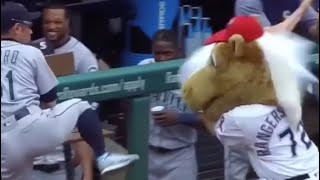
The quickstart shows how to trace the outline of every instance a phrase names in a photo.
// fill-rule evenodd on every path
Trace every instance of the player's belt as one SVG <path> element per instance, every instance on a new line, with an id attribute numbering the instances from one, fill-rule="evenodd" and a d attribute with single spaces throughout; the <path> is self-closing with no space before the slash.
<path id="1" fill-rule="evenodd" d="M 165 148 L 161 147 L 157 147 L 155 146 L 149 145 L 149 149 L 158 153 L 167 153 L 183 149 L 187 147 L 188 147 L 190 146 L 183 147 L 172 149 Z"/>
<path id="2" fill-rule="evenodd" d="M 25 107 L 19 110 L 15 113 L 14 112 L 14 116 L 16 120 L 17 121 L 18 121 L 23 118 L 30 114 L 29 110 Z"/>
<path id="3" fill-rule="evenodd" d="M 299 175 L 285 180 L 305 180 L 310 178 L 311 177 L 307 174 L 302 174 L 304 175 Z"/>
<path id="4" fill-rule="evenodd" d="M 17 121 L 21 120 L 22 119 L 30 114 L 29 110 L 25 107 L 16 112 L 12 115 L 7 118 L 1 120 L 1 133 L 5 133 L 10 131 L 17 127 Z"/>
<path id="5" fill-rule="evenodd" d="M 33 170 L 41 171 L 47 173 L 52 173 L 60 170 L 64 168 L 63 167 L 61 163 L 57 163 L 55 164 L 45 164 L 33 165 Z"/>

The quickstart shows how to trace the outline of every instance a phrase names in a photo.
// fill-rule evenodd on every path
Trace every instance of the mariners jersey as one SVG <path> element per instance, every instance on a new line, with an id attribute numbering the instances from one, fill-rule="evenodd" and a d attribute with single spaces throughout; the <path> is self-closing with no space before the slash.
<path id="1" fill-rule="evenodd" d="M 79 74 L 89 72 L 97 71 L 98 69 L 98 62 L 94 55 L 88 48 L 75 38 L 71 37 L 69 41 L 67 43 L 60 47 L 55 49 L 51 49 L 53 48 L 50 44 L 50 42 L 47 42 L 44 38 L 37 40 L 32 43 L 34 46 L 39 47 L 47 56 L 51 51 L 51 54 L 61 54 L 69 52 L 73 52 L 74 57 L 75 69 L 75 74 Z"/>
<path id="2" fill-rule="evenodd" d="M 217 136 L 225 146 L 232 148 L 242 149 L 247 151 L 251 163 L 255 171 L 260 178 L 273 179 L 285 179 L 304 174 L 309 173 L 319 168 L 319 164 L 318 160 L 319 156 L 318 148 L 316 146 L 308 137 L 301 124 L 296 128 L 291 128 L 285 114 L 282 110 L 272 106 L 256 105 L 247 105 L 238 107 L 224 114 L 220 119 L 215 126 Z"/>
<path id="3" fill-rule="evenodd" d="M 195 129 L 189 126 L 181 124 L 170 126 L 165 127 L 155 124 L 150 113 L 150 125 L 149 140 L 149 144 L 153 146 L 166 148 L 170 149 L 174 149 L 188 146 L 192 145 L 196 142 L 197 138 L 197 134 Z M 161 93 L 151 94 L 151 101 L 150 108 L 161 105 L 166 107 L 168 109 L 176 110 L 179 112 L 191 112 L 191 110 L 187 107 L 182 98 L 180 90 L 175 90 L 171 91 L 163 92 Z M 155 62 L 154 59 L 147 59 L 142 61 L 137 65 L 143 65 L 153 63 Z"/>
<path id="4" fill-rule="evenodd" d="M 45 59 L 40 50 L 31 46 L 21 44 L 17 42 L 13 41 L 2 40 L 1 43 L 1 111 L 5 116 L 9 116 L 25 106 L 40 106 L 40 95 L 44 95 L 57 86 L 58 82 L 55 76 L 48 65 Z"/>
<path id="5" fill-rule="evenodd" d="M 31 42 L 30 45 L 35 47 L 41 50 L 44 55 L 49 55 L 54 54 L 54 48 L 52 44 L 44 38 L 40 39 L 39 39 Z"/>

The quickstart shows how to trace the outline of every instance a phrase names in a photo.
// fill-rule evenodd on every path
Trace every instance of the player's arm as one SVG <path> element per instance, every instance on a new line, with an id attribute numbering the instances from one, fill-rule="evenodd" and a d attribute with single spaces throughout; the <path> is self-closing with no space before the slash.
<path id="1" fill-rule="evenodd" d="M 196 127 L 203 128 L 201 119 L 201 115 L 198 113 L 178 113 L 177 120 L 178 123 L 191 126 Z"/>
<path id="2" fill-rule="evenodd" d="M 302 0 L 301 4 L 300 5 L 290 16 L 286 18 L 286 20 L 282 22 L 275 26 L 269 28 L 274 32 L 278 32 L 287 31 L 291 32 L 295 29 L 298 24 L 299 26 L 302 31 L 301 33 L 307 37 L 310 37 L 316 41 L 318 41 L 319 33 L 318 29 L 319 21 L 319 14 L 311 7 L 313 2 L 313 0 Z"/>
<path id="3" fill-rule="evenodd" d="M 167 110 L 160 112 L 156 112 L 151 115 L 153 115 L 153 119 L 156 124 L 163 126 L 170 126 L 180 124 L 182 124 L 194 127 L 194 128 L 198 128 L 203 127 L 201 121 L 201 115 L 197 113 L 180 113 L 175 110 L 171 109 L 167 109 Z"/>
<path id="4" fill-rule="evenodd" d="M 244 146 L 248 144 L 248 142 L 243 132 L 239 126 L 238 125 L 235 118 L 228 118 L 222 117 L 216 125 L 216 135 L 219 140 L 226 146 L 230 147 L 237 146 Z"/>
<path id="5" fill-rule="evenodd" d="M 44 56 L 43 55 L 40 50 L 36 49 L 36 56 L 34 59 L 36 65 L 35 74 L 35 80 L 40 96 L 40 101 L 44 107 L 45 108 L 51 108 L 55 106 L 57 102 L 57 89 L 58 81 L 56 77 L 47 63 Z"/>
<path id="6" fill-rule="evenodd" d="M 303 0 L 303 1 L 297 9 L 288 17 L 282 22 L 275 26 L 278 28 L 273 28 L 277 31 L 289 31 L 289 32 L 293 31 L 298 24 L 302 20 L 304 16 L 308 11 L 310 8 L 310 7 L 312 0 Z"/>

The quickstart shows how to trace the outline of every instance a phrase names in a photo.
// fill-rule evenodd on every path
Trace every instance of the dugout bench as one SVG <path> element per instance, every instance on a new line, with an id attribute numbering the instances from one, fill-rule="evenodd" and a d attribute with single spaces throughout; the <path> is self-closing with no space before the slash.
<path id="1" fill-rule="evenodd" d="M 80 98 L 92 102 L 101 101 L 124 98 L 130 98 L 130 109 L 129 120 L 127 123 L 127 137 L 128 141 L 127 146 L 129 153 L 136 153 L 140 155 L 140 159 L 129 172 L 127 179 L 130 180 L 148 180 L 148 159 L 149 115 L 149 93 L 157 93 L 170 90 L 179 89 L 177 72 L 183 60 L 176 60 L 174 61 L 152 64 L 143 66 L 139 66 L 119 68 L 85 74 L 83 75 L 72 75 L 59 78 L 58 95 L 58 99 L 60 102 L 72 98 Z M 315 55 L 311 64 L 312 70 L 316 73 L 318 73 L 318 68 L 319 56 Z M 67 180 L 72 180 L 71 176 Z M 67 151 L 66 154 L 71 155 Z"/>

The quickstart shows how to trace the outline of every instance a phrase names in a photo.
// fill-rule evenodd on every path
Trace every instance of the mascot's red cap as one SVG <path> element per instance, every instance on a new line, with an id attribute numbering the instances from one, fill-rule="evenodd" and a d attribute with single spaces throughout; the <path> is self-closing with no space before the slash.
<path id="1" fill-rule="evenodd" d="M 238 34 L 242 36 L 246 42 L 251 42 L 261 37 L 264 33 L 263 28 L 255 17 L 245 16 L 241 16 L 231 19 L 231 20 L 228 25 L 225 29 L 214 34 L 206 41 L 205 45 L 209 45 L 215 43 L 224 42 L 228 42 L 229 38 L 236 34 Z"/>

